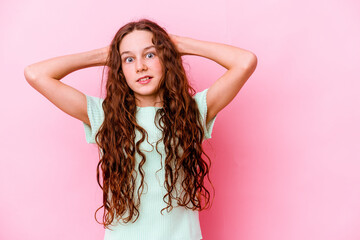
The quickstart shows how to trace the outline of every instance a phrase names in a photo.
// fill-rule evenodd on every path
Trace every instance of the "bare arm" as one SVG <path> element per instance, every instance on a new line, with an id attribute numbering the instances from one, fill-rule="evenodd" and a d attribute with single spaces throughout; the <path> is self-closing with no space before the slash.
<path id="1" fill-rule="evenodd" d="M 174 35 L 170 35 L 178 50 L 184 55 L 195 55 L 211 59 L 227 69 L 229 70 L 210 86 L 207 95 L 207 104 L 208 108 L 207 115 L 207 122 L 214 118 L 217 113 L 230 103 L 240 90 L 245 83 L 255 70 L 257 63 L 257 59 L 256 55 L 249 51 L 236 47 L 219 43 L 203 41 L 185 37 L 181 37 Z"/>
<path id="2" fill-rule="evenodd" d="M 67 75 L 77 70 L 89 67 L 105 65 L 108 53 L 108 47 L 102 48 L 80 53 L 61 56 L 53 58 L 29 65 L 24 69 L 24 75 L 27 81 L 31 86 L 64 112 L 90 125 L 87 113 L 87 106 L 85 94 L 68 85 L 61 82 L 60 80 Z"/>

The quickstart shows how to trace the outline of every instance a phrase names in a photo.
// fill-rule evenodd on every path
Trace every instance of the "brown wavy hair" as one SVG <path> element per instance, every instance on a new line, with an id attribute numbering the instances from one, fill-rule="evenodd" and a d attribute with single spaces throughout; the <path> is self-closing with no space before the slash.
<path id="1" fill-rule="evenodd" d="M 165 30 L 154 22 L 146 19 L 141 20 L 129 23 L 120 28 L 112 40 L 106 65 L 108 69 L 106 88 L 106 97 L 102 104 L 105 116 L 102 124 L 95 138 L 100 150 L 100 160 L 97 166 L 97 181 L 103 192 L 103 205 L 95 211 L 95 220 L 97 211 L 104 207 L 103 224 L 106 229 L 113 221 L 115 216 L 122 219 L 126 224 L 136 216 L 134 223 L 139 216 L 140 197 L 143 191 L 144 173 L 142 167 L 146 160 L 145 155 L 140 151 L 139 146 L 144 140 L 148 140 L 147 132 L 136 121 L 136 104 L 133 90 L 129 87 L 123 74 L 119 48 L 122 39 L 129 33 L 135 30 L 145 30 L 153 33 L 153 42 L 163 67 L 163 77 L 160 82 L 159 86 L 162 91 L 163 107 L 157 110 L 154 122 L 163 133 L 162 137 L 156 144 L 156 151 L 161 154 L 158 150 L 158 142 L 163 141 L 165 152 L 165 186 L 167 193 L 162 200 L 168 205 L 159 212 L 169 208 L 172 209 L 172 199 L 176 199 L 178 205 L 194 210 L 205 210 L 209 204 L 210 194 L 203 184 L 206 175 L 213 188 L 209 175 L 211 160 L 203 150 L 202 143 L 204 136 L 204 131 L 197 105 L 193 98 L 195 91 L 189 84 L 182 62 L 181 55 Z M 137 204 L 134 199 L 135 178 L 133 173 L 137 173 L 135 165 L 135 152 L 141 156 L 141 161 L 138 165 L 137 169 L 141 176 L 141 183 L 137 191 Z M 174 198 L 173 193 L 180 184 L 184 194 L 183 198 Z M 136 128 L 141 134 L 141 139 L 135 143 L 135 132 Z M 100 183 L 100 167 L 102 171 L 103 187 Z M 209 166 L 202 157 L 203 153 L 209 160 Z M 205 196 L 205 206 L 200 202 Z M 130 213 L 128 217 L 124 218 L 126 212 Z"/>

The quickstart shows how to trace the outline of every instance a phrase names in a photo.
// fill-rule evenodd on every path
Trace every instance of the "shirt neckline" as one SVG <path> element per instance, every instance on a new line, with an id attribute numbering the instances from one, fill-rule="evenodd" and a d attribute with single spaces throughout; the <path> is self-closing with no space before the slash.
<path id="1" fill-rule="evenodd" d="M 148 108 L 159 109 L 164 107 L 149 106 L 143 107 L 141 107 L 137 106 L 136 105 L 137 109 L 143 109 Z"/>

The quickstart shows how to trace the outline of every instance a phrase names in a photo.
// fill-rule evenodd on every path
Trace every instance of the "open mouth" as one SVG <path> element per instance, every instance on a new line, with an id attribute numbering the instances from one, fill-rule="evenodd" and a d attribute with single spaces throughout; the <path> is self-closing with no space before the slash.
<path id="1" fill-rule="evenodd" d="M 137 82 L 142 83 L 146 83 L 151 82 L 149 81 L 153 78 L 149 76 L 145 76 L 147 77 L 139 78 L 141 79 L 137 80 Z"/>

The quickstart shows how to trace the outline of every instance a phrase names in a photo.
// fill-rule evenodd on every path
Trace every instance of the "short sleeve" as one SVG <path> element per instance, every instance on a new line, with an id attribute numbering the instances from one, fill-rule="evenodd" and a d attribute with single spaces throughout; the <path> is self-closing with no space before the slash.
<path id="1" fill-rule="evenodd" d="M 206 121 L 207 111 L 207 105 L 206 98 L 208 90 L 209 89 L 206 89 L 202 91 L 195 94 L 194 98 L 198 106 L 200 112 L 201 118 L 202 116 L 203 126 L 207 125 L 204 128 L 205 134 L 205 139 L 207 139 L 211 138 L 211 136 L 213 128 L 217 115 L 212 119 L 206 125 Z"/>
<path id="2" fill-rule="evenodd" d="M 104 120 L 104 112 L 102 106 L 104 99 L 92 96 L 90 96 L 86 95 L 87 103 L 87 111 L 88 117 L 90 121 L 91 126 L 90 126 L 84 122 L 83 123 L 85 134 L 86 142 L 89 143 L 96 144 L 95 140 L 95 136 L 98 131 Z"/>

